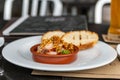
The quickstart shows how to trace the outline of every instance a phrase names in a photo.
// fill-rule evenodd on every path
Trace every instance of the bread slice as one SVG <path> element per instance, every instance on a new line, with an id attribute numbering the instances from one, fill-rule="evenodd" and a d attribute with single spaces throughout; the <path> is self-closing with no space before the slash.
<path id="1" fill-rule="evenodd" d="M 46 39 L 50 39 L 51 37 L 56 36 L 61 38 L 65 33 L 66 32 L 58 31 L 50 31 L 46 33 L 42 36 L 42 40 Z"/>
<path id="2" fill-rule="evenodd" d="M 79 48 L 79 50 L 81 50 L 89 48 L 93 46 L 97 43 L 98 39 L 98 34 L 94 32 L 82 30 L 83 31 L 75 31 L 67 32 L 66 35 L 65 33 L 61 39 L 65 45 L 68 44 L 73 44 Z"/>

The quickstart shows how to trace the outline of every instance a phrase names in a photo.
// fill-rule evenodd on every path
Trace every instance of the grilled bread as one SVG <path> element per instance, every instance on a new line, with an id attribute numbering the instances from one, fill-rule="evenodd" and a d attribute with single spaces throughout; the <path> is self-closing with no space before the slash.
<path id="1" fill-rule="evenodd" d="M 50 31 L 46 33 L 42 36 L 42 40 L 46 39 L 50 39 L 51 37 L 56 36 L 60 38 L 65 34 L 65 32 L 59 31 Z"/>
<path id="2" fill-rule="evenodd" d="M 79 48 L 79 50 L 87 49 L 88 48 L 92 47 L 97 43 L 98 39 L 98 35 L 94 32 L 82 30 L 83 31 L 75 31 L 67 32 L 66 35 L 65 33 L 61 39 L 63 42 L 63 44 L 67 45 L 68 44 L 73 44 Z"/>
<path id="3" fill-rule="evenodd" d="M 66 32 L 58 31 L 50 31 L 46 33 L 42 36 L 42 40 L 44 44 L 51 42 L 51 40 L 48 39 L 52 39 L 56 40 L 52 42 L 54 42 L 59 44 L 60 43 L 66 47 L 67 47 L 72 44 L 78 47 L 80 51 L 81 50 L 87 49 L 92 47 L 97 43 L 99 38 L 98 39 L 98 34 L 97 33 L 85 30 L 81 30 L 83 31 L 73 31 L 65 33 Z M 46 39 L 47 41 L 48 42 L 45 41 Z M 60 38 L 57 38 L 58 37 Z"/>

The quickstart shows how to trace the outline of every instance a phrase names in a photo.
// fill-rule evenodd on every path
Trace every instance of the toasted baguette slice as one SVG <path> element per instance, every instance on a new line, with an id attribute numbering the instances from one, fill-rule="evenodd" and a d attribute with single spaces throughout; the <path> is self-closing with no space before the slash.
<path id="1" fill-rule="evenodd" d="M 42 36 L 42 40 L 47 39 L 49 39 L 54 36 L 57 36 L 61 38 L 65 33 L 66 32 L 58 31 L 50 31 L 46 33 Z"/>
<path id="2" fill-rule="evenodd" d="M 64 44 L 71 44 L 71 43 L 78 47 L 80 51 L 81 50 L 86 49 L 91 47 L 95 45 L 97 43 L 98 39 L 98 35 L 94 32 L 82 30 L 83 31 L 74 31 L 66 33 L 62 38 L 61 38 Z"/>

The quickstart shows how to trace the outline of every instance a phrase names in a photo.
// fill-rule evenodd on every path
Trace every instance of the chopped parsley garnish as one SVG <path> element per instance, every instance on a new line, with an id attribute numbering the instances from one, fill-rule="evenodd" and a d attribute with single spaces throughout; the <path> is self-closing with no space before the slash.
<path id="1" fill-rule="evenodd" d="M 68 50 L 62 50 L 61 53 L 64 54 L 70 54 L 70 51 Z"/>

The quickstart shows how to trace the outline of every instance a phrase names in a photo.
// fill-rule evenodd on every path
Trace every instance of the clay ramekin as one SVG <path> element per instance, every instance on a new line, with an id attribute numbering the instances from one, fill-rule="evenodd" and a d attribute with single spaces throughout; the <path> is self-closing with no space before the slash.
<path id="1" fill-rule="evenodd" d="M 37 47 L 41 44 L 37 44 L 33 46 L 30 48 L 31 53 L 32 51 L 32 56 L 34 60 L 35 61 L 41 63 L 54 64 L 67 64 L 72 62 L 76 60 L 77 59 L 77 55 L 78 51 L 77 49 L 74 53 L 61 55 L 53 55 L 41 54 L 37 53 Z"/>

